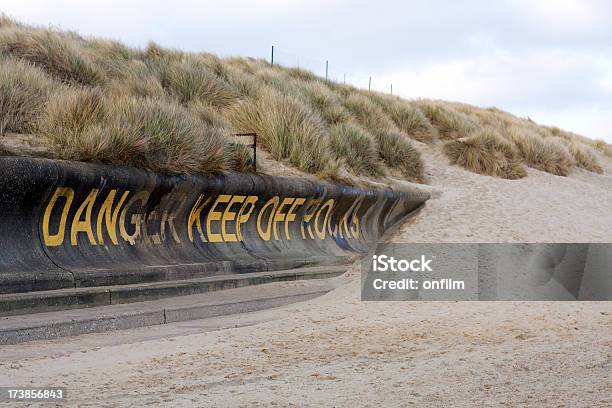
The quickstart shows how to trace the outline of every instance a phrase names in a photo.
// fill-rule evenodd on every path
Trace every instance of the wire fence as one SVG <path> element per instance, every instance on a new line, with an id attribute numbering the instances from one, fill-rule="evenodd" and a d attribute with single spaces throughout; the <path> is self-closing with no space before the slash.
<path id="1" fill-rule="evenodd" d="M 351 85 L 359 88 L 394 94 L 393 84 L 389 83 L 383 83 L 371 75 L 363 73 L 358 73 L 327 60 L 323 60 L 297 55 L 286 51 L 275 46 L 271 46 L 269 60 L 272 64 L 295 68 L 305 69 L 311 71 L 316 75 L 330 81 Z"/>

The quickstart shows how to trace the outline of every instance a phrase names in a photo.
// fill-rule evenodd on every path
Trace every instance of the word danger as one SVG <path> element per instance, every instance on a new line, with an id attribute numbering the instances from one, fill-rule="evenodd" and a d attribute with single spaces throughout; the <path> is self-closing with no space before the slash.
<path id="1" fill-rule="evenodd" d="M 248 225 L 254 224 L 258 239 L 265 241 L 284 239 L 323 240 L 328 236 L 358 239 L 360 235 L 360 225 L 357 213 L 362 201 L 359 197 L 343 214 L 336 214 L 336 203 L 334 199 L 323 200 L 310 198 L 275 196 L 262 203 L 260 197 L 254 195 L 200 194 L 191 209 L 186 208 L 187 195 L 172 196 L 159 204 L 153 210 L 145 211 L 151 198 L 149 191 L 141 191 L 133 194 L 129 191 L 112 190 L 102 195 L 98 189 L 93 189 L 82 202 L 75 202 L 75 190 L 68 187 L 58 187 L 47 204 L 43 215 L 41 228 L 44 244 L 49 247 L 60 246 L 67 242 L 74 247 L 80 244 L 79 238 L 82 234 L 90 245 L 118 245 L 123 241 L 133 245 L 140 240 L 146 244 L 159 244 L 169 237 L 179 244 L 182 236 L 192 242 L 242 242 Z M 299 228 L 291 228 L 295 222 L 299 222 Z"/>

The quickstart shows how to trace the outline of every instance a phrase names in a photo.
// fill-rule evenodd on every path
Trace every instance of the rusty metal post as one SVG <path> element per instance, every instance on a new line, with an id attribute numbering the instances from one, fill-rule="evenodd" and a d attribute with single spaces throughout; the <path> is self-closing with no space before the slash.
<path id="1" fill-rule="evenodd" d="M 253 150 L 253 164 L 254 172 L 257 172 L 257 135 L 255 132 L 253 135 L 253 146 L 252 144 Z"/>

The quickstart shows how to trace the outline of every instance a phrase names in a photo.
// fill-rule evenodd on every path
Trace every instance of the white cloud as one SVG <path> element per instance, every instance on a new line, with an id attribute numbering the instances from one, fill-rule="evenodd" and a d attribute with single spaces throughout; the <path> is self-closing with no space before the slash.
<path id="1" fill-rule="evenodd" d="M 520 53 L 498 50 L 473 57 L 436 61 L 418 64 L 408 62 L 397 68 L 383 74 L 384 82 L 396 84 L 396 88 L 408 96 L 424 96 L 445 99 L 460 99 L 482 104 L 505 103 L 514 103 L 532 98 L 540 98 L 552 93 L 556 94 L 562 90 L 574 92 L 582 86 L 585 94 L 591 92 L 592 82 L 603 81 L 607 83 L 609 76 L 604 76 L 612 61 L 612 56 L 608 58 L 589 52 L 548 49 L 531 50 Z M 593 78 L 594 74 L 601 76 Z"/>
<path id="2" fill-rule="evenodd" d="M 413 98 L 420 97 L 460 101 L 482 106 L 496 106 L 522 116 L 527 116 L 596 138 L 605 138 L 612 141 L 612 116 L 605 112 L 612 112 L 612 78 L 611 74 L 612 57 L 605 57 L 593 52 L 556 49 L 529 50 L 522 53 L 510 52 L 497 48 L 477 57 L 437 61 L 418 65 L 410 63 L 377 77 L 378 83 L 393 84 L 396 92 L 403 96 Z"/>
<path id="3" fill-rule="evenodd" d="M 603 70 L 603 75 L 598 79 L 598 83 L 601 87 L 603 89 L 610 94 L 612 99 L 612 57 L 608 58 L 601 56 L 601 63 Z"/>
<path id="4" fill-rule="evenodd" d="M 570 34 L 597 29 L 605 25 L 609 24 L 610 11 L 610 3 L 603 0 L 516 0 L 511 2 L 517 12 L 526 16 L 533 25 L 539 26 L 550 32 L 554 32 L 562 34 Z"/>
<path id="5" fill-rule="evenodd" d="M 612 0 L 508 0 L 501 2 L 478 0 L 429 2 L 425 0 L 382 0 L 373 4 L 365 0 L 271 0 L 263 1 L 241 0 L 175 0 L 171 2 L 159 0 L 112 0 L 102 1 L 56 0 L 4 0 L 1 7 L 4 12 L 30 24 L 53 25 L 91 35 L 110 37 L 141 46 L 152 40 L 168 46 L 191 50 L 205 50 L 223 55 L 267 57 L 272 44 L 277 46 L 277 61 L 311 68 L 321 75 L 325 74 L 325 61 L 329 59 L 331 76 L 365 87 L 371 74 L 374 89 L 387 91 L 393 82 L 394 92 L 409 97 L 424 97 L 457 100 L 482 106 L 494 105 L 518 114 L 549 122 L 589 136 L 612 138 L 612 127 L 605 113 L 612 111 L 612 42 Z"/>
<path id="6" fill-rule="evenodd" d="M 612 129 L 612 116 L 610 115 L 611 107 L 606 108 L 596 107 L 585 108 L 575 107 L 575 108 L 556 110 L 543 110 L 539 111 L 535 110 L 528 112 L 523 112 L 522 116 L 528 116 L 538 122 L 546 125 L 555 126 L 595 139 L 602 139 L 612 144 L 612 132 L 609 131 Z"/>
<path id="7" fill-rule="evenodd" d="M 283 17 L 299 15 L 305 17 L 314 14 L 326 3 L 322 0 L 265 0 L 261 1 L 243 0 L 225 0 L 221 2 L 214 0 L 175 0 L 171 2 L 160 0 L 134 0 L 130 1 L 122 0 L 90 1 L 70 0 L 59 0 L 52 2 L 44 0 L 9 0 L 2 3 L 2 11 L 18 17 L 23 17 L 26 21 L 36 20 L 45 25 L 52 21 L 59 21 L 71 22 L 78 26 L 83 26 L 82 19 L 88 22 L 111 23 L 116 21 L 137 23 L 143 21 L 149 21 L 168 22 L 173 19 L 180 19 L 182 23 L 198 21 L 202 24 L 215 23 L 223 24 L 228 22 L 272 20 Z"/>
<path id="8" fill-rule="evenodd" d="M 4 0 L 1 11 L 21 21 L 32 24 L 46 26 L 51 25 L 89 35 L 118 38 L 132 45 L 141 45 L 152 39 L 175 46 L 196 42 L 198 33 L 206 32 L 205 40 L 210 40 L 210 34 L 219 33 L 218 41 L 223 42 L 222 30 L 240 30 L 243 26 L 251 24 L 262 25 L 293 18 L 309 18 L 323 10 L 334 9 L 323 0 L 265 0 L 261 1 L 241 0 L 226 0 L 222 2 L 213 0 L 175 0 L 170 2 L 162 0 L 117 0 L 95 1 L 65 0 L 50 1 L 44 0 Z M 176 38 L 182 34 L 187 38 Z"/>

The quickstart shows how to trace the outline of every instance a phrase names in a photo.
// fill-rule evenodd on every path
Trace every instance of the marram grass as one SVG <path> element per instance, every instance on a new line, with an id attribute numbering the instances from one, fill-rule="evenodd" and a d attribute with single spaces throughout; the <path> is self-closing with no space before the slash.
<path id="1" fill-rule="evenodd" d="M 518 118 L 496 108 L 483 109 L 464 104 L 429 100 L 408 101 L 401 98 L 327 81 L 306 70 L 269 65 L 267 61 L 250 58 L 221 58 L 208 53 L 193 53 L 165 48 L 152 42 L 142 49 L 128 47 L 118 41 L 82 37 L 75 33 L 23 25 L 3 15 L 0 19 L 0 153 L 14 152 L 3 148 L 2 140 L 14 134 L 24 134 L 41 141 L 46 146 L 44 154 L 51 157 L 133 166 L 169 173 L 209 174 L 225 170 L 250 171 L 253 163 L 250 149 L 236 144 L 231 135 L 237 132 L 257 132 L 260 145 L 273 159 L 320 177 L 343 178 L 345 174 L 374 179 L 397 174 L 409 180 L 424 182 L 424 163 L 418 149 L 442 149 L 452 162 L 474 172 L 512 179 L 526 176 L 525 165 L 557 175 L 568 175 L 575 166 L 594 172 L 603 172 L 598 154 L 612 156 L 612 146 L 558 129 L 540 126 L 531 120 Z"/>

